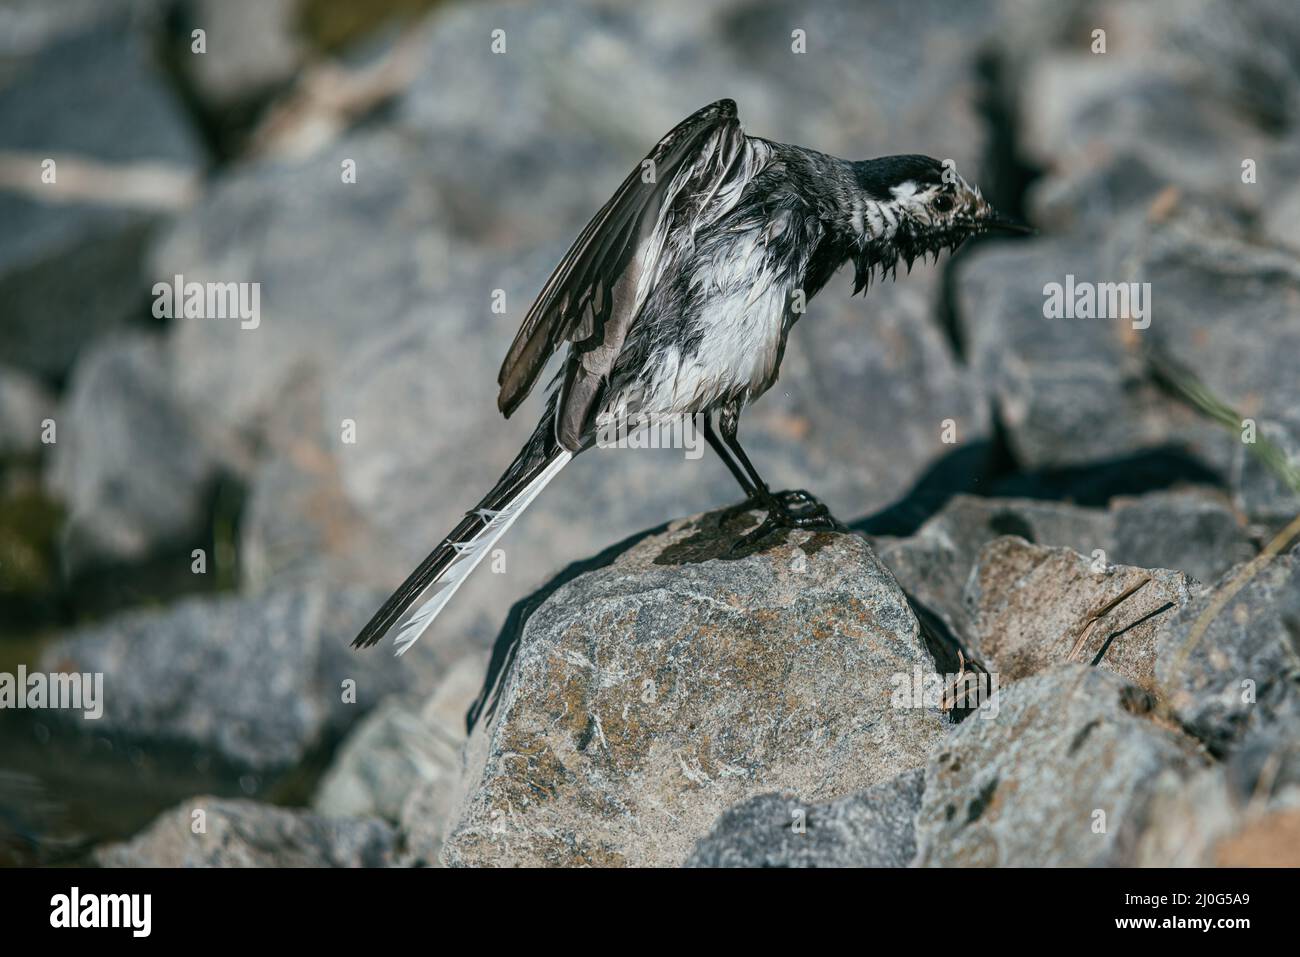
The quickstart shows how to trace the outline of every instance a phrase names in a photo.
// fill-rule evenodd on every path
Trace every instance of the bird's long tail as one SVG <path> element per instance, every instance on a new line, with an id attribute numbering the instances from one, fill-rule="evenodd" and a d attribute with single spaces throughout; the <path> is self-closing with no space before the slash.
<path id="1" fill-rule="evenodd" d="M 520 515 L 572 458 L 573 453 L 560 447 L 551 436 L 549 425 L 542 425 L 491 490 L 386 601 L 352 643 L 354 648 L 368 647 L 379 641 L 396 627 L 395 654 L 403 654 L 422 635 L 458 589 Z"/>

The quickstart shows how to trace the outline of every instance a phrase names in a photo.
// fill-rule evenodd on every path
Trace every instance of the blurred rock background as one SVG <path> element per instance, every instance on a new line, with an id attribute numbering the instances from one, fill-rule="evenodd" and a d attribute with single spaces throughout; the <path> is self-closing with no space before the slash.
<path id="1" fill-rule="evenodd" d="M 852 301 L 842 275 L 816 301 L 792 338 L 779 384 L 745 415 L 746 447 L 773 485 L 812 488 L 871 540 L 901 583 L 969 642 L 979 629 L 961 595 L 983 544 L 1001 533 L 1212 581 L 1251 556 L 1297 512 L 1293 489 L 1169 381 L 1169 368 L 1191 376 L 1295 462 L 1300 458 L 1300 14 L 1288 0 L 781 2 L 439 2 L 419 0 L 0 0 L 0 666 L 105 672 L 106 718 L 0 712 L 0 862 L 77 860 L 194 794 L 212 795 L 224 823 L 256 844 L 260 830 L 299 833 L 305 861 L 433 863 L 440 847 L 468 708 L 508 610 L 565 568 L 636 532 L 737 499 L 733 480 L 711 455 L 595 452 L 580 459 L 508 536 L 503 574 L 479 573 L 407 658 L 347 650 L 354 631 L 499 473 L 535 422 L 540 395 L 508 423 L 495 410 L 495 371 L 525 309 L 572 238 L 659 135 L 705 102 L 732 96 L 749 132 L 854 158 L 913 151 L 951 159 L 1000 206 L 1040 226 L 1030 241 L 983 242 Z M 1044 320 L 1042 287 L 1069 274 L 1092 281 L 1151 281 L 1154 322 L 1143 332 L 1120 320 Z M 152 286 L 180 274 L 188 281 L 261 283 L 261 323 L 154 317 Z M 324 823 L 342 814 L 367 820 L 354 831 Z M 145 840 L 167 841 L 167 818 Z"/>

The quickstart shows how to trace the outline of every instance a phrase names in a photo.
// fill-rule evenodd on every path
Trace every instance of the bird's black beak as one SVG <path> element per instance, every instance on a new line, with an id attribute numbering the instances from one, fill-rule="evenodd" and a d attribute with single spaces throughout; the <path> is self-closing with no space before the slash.
<path id="1" fill-rule="evenodd" d="M 1034 228 L 1020 221 L 994 211 L 991 216 L 981 220 L 981 227 L 987 231 L 998 231 L 1019 234 L 1032 235 L 1037 232 Z"/>

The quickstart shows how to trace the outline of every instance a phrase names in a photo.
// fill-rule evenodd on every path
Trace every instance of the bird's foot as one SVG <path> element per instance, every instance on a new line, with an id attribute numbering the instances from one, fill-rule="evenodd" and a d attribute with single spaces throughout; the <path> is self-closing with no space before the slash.
<path id="1" fill-rule="evenodd" d="M 772 493 L 773 498 L 783 506 L 788 511 L 795 514 L 816 514 L 829 515 L 829 509 L 818 499 L 808 491 L 801 489 L 792 489 Z"/>
<path id="2" fill-rule="evenodd" d="M 767 513 L 763 521 L 755 528 L 737 540 L 731 548 L 732 553 L 744 550 L 782 529 L 801 529 L 817 531 L 841 531 L 845 528 L 830 512 L 826 506 L 805 490 L 787 490 L 771 494 L 766 497 L 757 496 L 746 504 L 750 507 L 764 508 Z"/>

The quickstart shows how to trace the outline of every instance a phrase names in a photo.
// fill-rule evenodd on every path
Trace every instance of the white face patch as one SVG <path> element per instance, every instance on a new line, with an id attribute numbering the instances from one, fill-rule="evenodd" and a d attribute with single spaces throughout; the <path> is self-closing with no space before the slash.
<path id="1" fill-rule="evenodd" d="M 917 189 L 915 181 L 909 180 L 902 183 L 897 186 L 891 187 L 891 193 L 896 200 L 903 200 L 909 198 L 915 194 Z"/>

